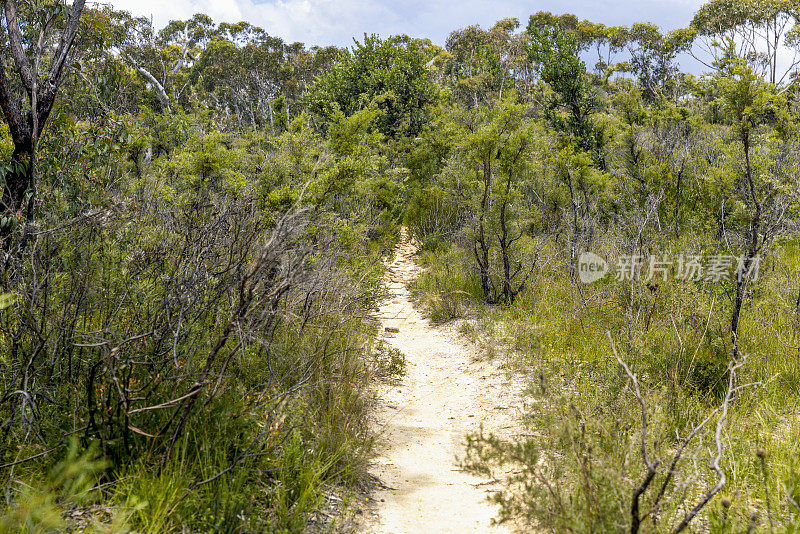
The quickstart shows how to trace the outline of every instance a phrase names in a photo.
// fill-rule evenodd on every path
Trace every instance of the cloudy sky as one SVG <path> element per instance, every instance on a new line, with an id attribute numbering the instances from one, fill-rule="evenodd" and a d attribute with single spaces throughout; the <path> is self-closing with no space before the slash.
<path id="1" fill-rule="evenodd" d="M 298 41 L 311 45 L 350 45 L 354 36 L 360 38 L 366 32 L 386 36 L 403 33 L 416 37 L 429 37 L 440 46 L 452 30 L 478 23 L 486 28 L 499 18 L 516 17 L 525 25 L 529 15 L 542 10 L 559 14 L 568 13 L 608 25 L 626 25 L 640 21 L 651 21 L 666 29 L 686 26 L 696 10 L 703 2 L 699 0 L 504 0 L 487 1 L 465 0 L 235 0 L 112 0 L 113 6 L 139 15 L 152 16 L 158 28 L 173 19 L 186 19 L 199 12 L 206 13 L 217 21 L 235 22 L 245 20 L 287 41 Z"/>

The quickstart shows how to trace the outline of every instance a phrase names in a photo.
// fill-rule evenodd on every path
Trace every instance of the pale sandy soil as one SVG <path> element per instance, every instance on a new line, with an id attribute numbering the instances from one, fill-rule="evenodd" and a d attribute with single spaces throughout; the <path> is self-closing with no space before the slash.
<path id="1" fill-rule="evenodd" d="M 463 456 L 465 435 L 479 429 L 481 422 L 488 431 L 507 436 L 515 432 L 519 406 L 519 384 L 514 384 L 498 362 L 482 362 L 476 351 L 451 327 L 432 325 L 412 304 L 406 284 L 418 274 L 419 268 L 413 259 L 417 248 L 404 238 L 392 263 L 388 266 L 387 285 L 393 294 L 379 310 L 384 327 L 400 329 L 397 333 L 385 333 L 386 341 L 407 355 L 408 373 L 400 382 L 379 385 L 376 429 L 380 436 L 379 455 L 373 463 L 372 474 L 379 480 L 371 497 L 375 504 L 367 510 L 363 531 L 369 533 L 500 533 L 512 531 L 510 527 L 490 525 L 498 510 L 485 498 L 495 487 L 492 482 L 469 475 L 459 469 L 457 458 Z"/>

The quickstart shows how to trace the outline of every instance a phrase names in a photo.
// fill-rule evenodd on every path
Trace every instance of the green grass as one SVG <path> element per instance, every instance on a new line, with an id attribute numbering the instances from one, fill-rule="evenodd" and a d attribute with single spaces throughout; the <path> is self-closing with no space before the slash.
<path id="1" fill-rule="evenodd" d="M 466 466 L 479 472 L 510 463 L 519 466 L 496 498 L 501 505 L 501 518 L 523 519 L 536 526 L 559 531 L 563 529 L 615 531 L 627 529 L 631 491 L 643 478 L 644 468 L 639 450 L 640 409 L 605 334 L 610 331 L 622 356 L 639 378 L 649 417 L 649 455 L 669 459 L 677 447 L 676 434 L 683 436 L 719 404 L 727 388 L 727 368 L 731 350 L 729 329 L 732 287 L 669 280 L 653 289 L 641 282 L 633 285 L 608 280 L 583 287 L 570 280 L 567 267 L 538 271 L 528 287 L 510 307 L 488 307 L 482 304 L 468 253 L 454 246 L 428 253 L 422 258 L 427 269 L 414 288 L 434 319 L 458 308 L 460 316 L 473 317 L 464 328 L 473 339 L 498 339 L 497 332 L 504 332 L 502 350 L 515 354 L 519 371 L 528 373 L 535 408 L 524 418 L 535 438 L 514 443 L 486 436 L 471 436 Z M 765 492 L 769 497 L 773 523 L 789 529 L 800 517 L 787 498 L 798 477 L 796 451 L 800 430 L 797 407 L 800 396 L 800 323 L 790 287 L 797 287 L 799 258 L 797 245 L 792 243 L 770 249 L 762 267 L 761 276 L 743 310 L 740 338 L 747 361 L 739 376 L 739 384 L 758 382 L 763 386 L 743 389 L 732 403 L 724 431 L 725 454 L 722 462 L 729 481 L 696 522 L 721 532 L 769 528 Z M 697 439 L 698 464 L 682 461 L 677 468 L 691 475 L 684 490 L 670 482 L 666 491 L 674 497 L 650 526 L 656 531 L 666 530 L 714 481 L 706 465 L 712 437 L 707 431 Z M 449 295 L 459 295 L 460 302 L 442 307 Z M 764 473 L 758 451 L 762 451 L 768 477 Z M 664 467 L 655 482 L 663 482 Z"/>

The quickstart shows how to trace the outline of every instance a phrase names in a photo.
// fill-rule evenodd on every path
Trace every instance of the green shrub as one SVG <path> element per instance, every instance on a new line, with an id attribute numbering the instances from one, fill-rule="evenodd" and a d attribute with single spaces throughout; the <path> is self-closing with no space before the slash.
<path id="1" fill-rule="evenodd" d="M 398 349 L 390 345 L 383 341 L 379 341 L 373 353 L 374 357 L 375 375 L 382 378 L 399 379 L 405 375 L 407 368 L 406 356 Z"/>

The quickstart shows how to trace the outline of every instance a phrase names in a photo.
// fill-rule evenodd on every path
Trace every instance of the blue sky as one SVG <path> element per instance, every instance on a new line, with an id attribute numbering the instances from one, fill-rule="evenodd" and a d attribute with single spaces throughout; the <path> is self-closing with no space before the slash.
<path id="1" fill-rule="evenodd" d="M 486 2 L 469 0 L 410 0 L 406 1 L 322 0 L 111 0 L 114 6 L 138 15 L 151 16 L 158 27 L 172 19 L 187 18 L 198 12 L 206 13 L 218 21 L 236 22 L 244 19 L 287 41 L 300 41 L 310 45 L 351 45 L 353 37 L 360 37 L 366 32 L 386 36 L 403 33 L 416 37 L 428 37 L 441 46 L 451 31 L 474 24 L 490 26 L 499 18 L 518 17 L 524 26 L 529 15 L 542 10 L 557 13 L 572 13 L 580 17 L 610 25 L 626 25 L 640 21 L 653 22 L 667 30 L 688 25 L 695 11 L 703 3 L 699 0 L 527 0 Z"/>

